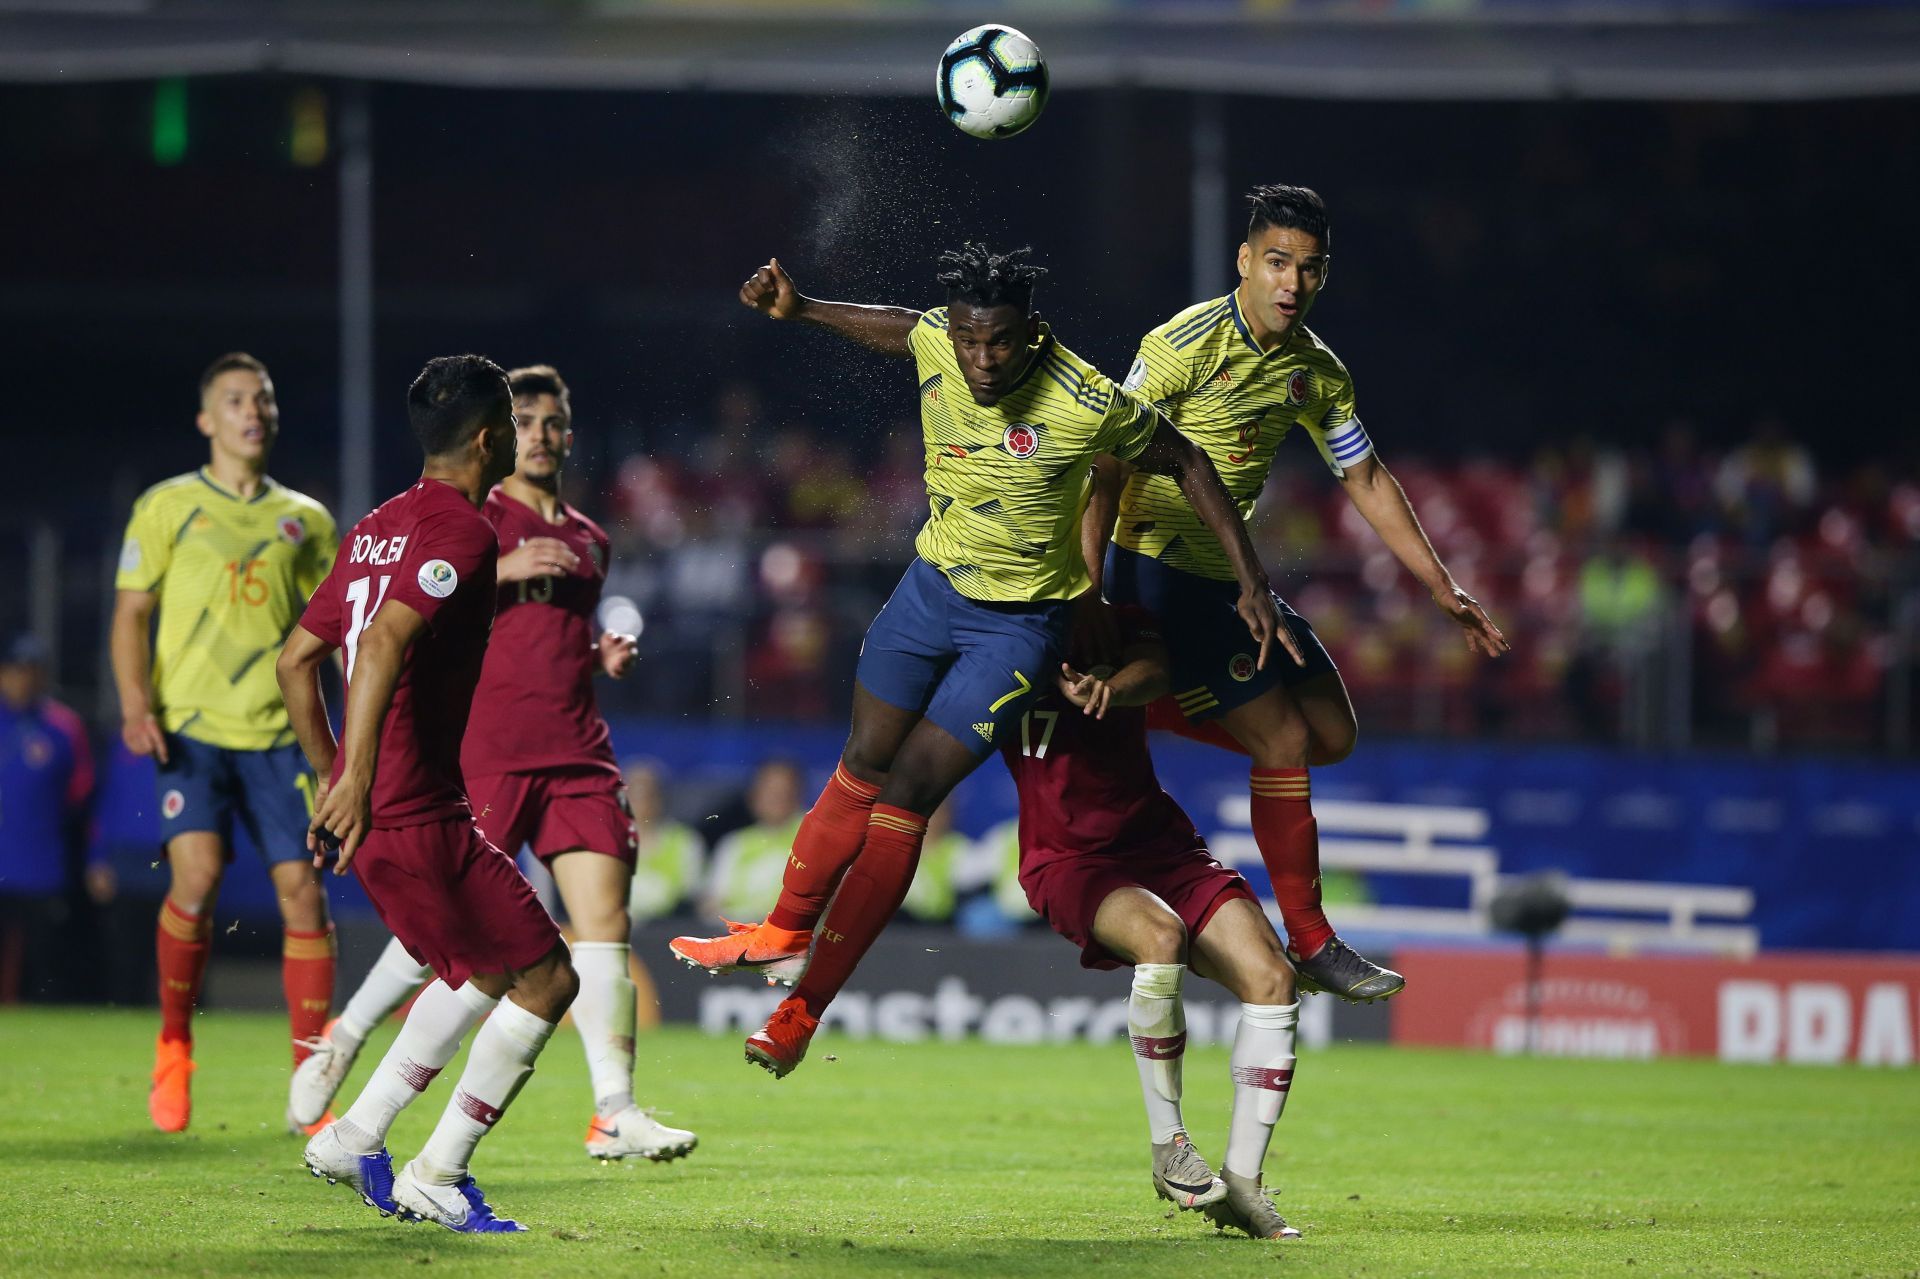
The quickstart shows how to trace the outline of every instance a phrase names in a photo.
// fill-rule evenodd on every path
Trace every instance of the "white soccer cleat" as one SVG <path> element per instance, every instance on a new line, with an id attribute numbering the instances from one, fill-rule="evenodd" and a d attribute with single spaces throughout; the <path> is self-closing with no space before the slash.
<path id="1" fill-rule="evenodd" d="M 338 1019 L 328 1022 L 320 1037 L 303 1041 L 303 1045 L 311 1050 L 310 1055 L 295 1068 L 291 1082 L 286 1116 L 290 1130 L 303 1131 L 320 1120 L 340 1088 L 357 1057 L 359 1045 L 349 1047 L 334 1042 L 331 1036 Z"/>
<path id="2" fill-rule="evenodd" d="M 692 1132 L 663 1125 L 654 1118 L 652 1111 L 635 1105 L 626 1107 L 613 1116 L 596 1115 L 590 1123 L 585 1140 L 586 1153 L 593 1158 L 607 1161 L 640 1156 L 659 1163 L 685 1156 L 695 1148 L 699 1138 Z"/>
<path id="3" fill-rule="evenodd" d="M 311 1174 L 332 1184 L 344 1184 L 359 1194 L 364 1202 L 386 1216 L 393 1215 L 397 1210 L 392 1192 L 395 1179 L 390 1156 L 384 1147 L 371 1154 L 357 1154 L 346 1149 L 336 1130 L 337 1125 L 330 1125 L 312 1137 L 305 1148 L 303 1162 Z"/>
<path id="4" fill-rule="evenodd" d="M 416 1176 L 414 1163 L 410 1161 L 394 1179 L 393 1196 L 402 1220 L 430 1222 L 459 1233 L 512 1233 L 525 1231 L 525 1227 L 514 1221 L 497 1217 L 470 1174 L 454 1186 L 435 1185 Z"/>

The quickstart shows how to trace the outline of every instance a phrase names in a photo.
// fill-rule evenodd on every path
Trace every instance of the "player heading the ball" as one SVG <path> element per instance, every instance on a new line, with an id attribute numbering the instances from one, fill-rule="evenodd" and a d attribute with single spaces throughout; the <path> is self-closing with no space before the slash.
<path id="1" fill-rule="evenodd" d="M 1278 605 L 1233 503 L 1210 461 L 1154 411 L 1060 344 L 1032 306 L 1042 271 L 1023 249 L 1001 254 L 970 242 L 940 255 L 937 277 L 947 305 L 929 310 L 820 301 L 801 294 L 776 258 L 754 272 L 739 289 L 740 302 L 772 319 L 807 321 L 915 365 L 930 513 L 916 540 L 917 557 L 866 634 L 856 671 L 851 731 L 833 776 L 800 827 L 774 910 L 758 925 L 732 925 L 727 937 L 675 939 L 671 947 L 685 963 L 717 972 L 743 967 L 798 980 L 797 991 L 747 1043 L 747 1058 L 782 1076 L 798 1065 L 825 1009 L 897 909 L 913 878 L 929 814 L 998 746 L 1063 660 L 1074 600 L 1087 598 L 1089 579 L 1079 538 L 1091 459 L 1108 453 L 1170 478 L 1231 554 L 1239 587 L 1235 606 L 1264 667 L 1276 642 L 1297 660 L 1279 620 Z"/>

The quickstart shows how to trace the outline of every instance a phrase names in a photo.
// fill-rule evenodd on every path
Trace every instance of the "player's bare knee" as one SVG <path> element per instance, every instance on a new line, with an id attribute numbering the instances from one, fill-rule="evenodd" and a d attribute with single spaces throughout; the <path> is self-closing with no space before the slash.
<path id="1" fill-rule="evenodd" d="M 210 911 L 216 902 L 222 879 L 222 868 L 217 865 L 197 864 L 193 862 L 171 862 L 171 880 L 168 896 L 182 910 L 194 915 L 201 915 Z"/>
<path id="2" fill-rule="evenodd" d="M 305 932 L 324 931 L 328 922 L 327 901 L 324 891 L 318 883 L 310 881 L 290 890 L 281 890 L 278 895 L 283 922 L 288 929 Z"/>
<path id="3" fill-rule="evenodd" d="M 1188 935 L 1184 924 L 1178 916 L 1169 911 L 1157 911 L 1143 919 L 1137 947 L 1140 953 L 1138 962 L 1161 964 L 1185 964 L 1188 956 Z"/>
<path id="4" fill-rule="evenodd" d="M 1315 732 L 1309 761 L 1312 766 L 1321 767 L 1339 764 L 1351 756 L 1357 744 L 1357 727 L 1350 722 L 1346 725 Z"/>
<path id="5" fill-rule="evenodd" d="M 1294 973 L 1290 966 L 1276 957 L 1273 963 L 1256 969 L 1243 980 L 1244 990 L 1238 994 L 1242 1002 L 1260 1005 L 1283 1005 L 1295 1002 L 1297 997 Z"/>
<path id="6" fill-rule="evenodd" d="M 574 941 L 581 942 L 627 944 L 631 937 L 631 925 L 629 913 L 623 908 L 616 908 L 585 912 L 570 912 Z"/>

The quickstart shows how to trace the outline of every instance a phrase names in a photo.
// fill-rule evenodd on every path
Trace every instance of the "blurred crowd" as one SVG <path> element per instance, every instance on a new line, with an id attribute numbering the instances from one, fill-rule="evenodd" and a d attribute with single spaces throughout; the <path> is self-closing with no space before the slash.
<path id="1" fill-rule="evenodd" d="M 1515 640 L 1512 656 L 1494 664 L 1475 659 L 1347 501 L 1304 441 L 1286 443 L 1254 526 L 1277 587 L 1313 624 L 1340 664 L 1368 731 L 1568 737 L 1660 747 L 1712 743 L 1766 749 L 1777 744 L 1906 749 L 1912 690 L 1894 672 L 1913 660 L 1920 566 L 1920 473 L 1885 463 L 1825 474 L 1782 422 L 1760 421 L 1736 447 L 1711 449 L 1689 422 L 1671 422 L 1655 447 L 1616 448 L 1584 437 L 1544 443 L 1531 454 L 1430 462 L 1411 449 L 1385 453 L 1445 561 Z M 616 464 L 608 514 L 617 542 L 611 592 L 631 600 L 654 630 L 648 648 L 684 678 L 634 681 L 630 709 L 807 718 L 837 715 L 859 640 L 925 514 L 918 432 L 907 422 L 880 444 L 854 443 L 800 420 L 765 435 L 753 391 L 740 385 L 721 395 L 710 430 L 665 433 L 692 446 L 636 452 Z"/>

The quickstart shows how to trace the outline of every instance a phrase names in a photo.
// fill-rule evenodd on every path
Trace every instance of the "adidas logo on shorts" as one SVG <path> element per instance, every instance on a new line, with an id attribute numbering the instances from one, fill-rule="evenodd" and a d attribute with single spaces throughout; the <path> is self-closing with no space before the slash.
<path id="1" fill-rule="evenodd" d="M 986 742 L 992 743 L 994 739 L 994 725 L 991 721 L 972 724 L 975 731 L 979 733 Z"/>

